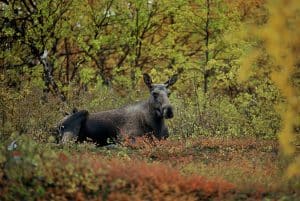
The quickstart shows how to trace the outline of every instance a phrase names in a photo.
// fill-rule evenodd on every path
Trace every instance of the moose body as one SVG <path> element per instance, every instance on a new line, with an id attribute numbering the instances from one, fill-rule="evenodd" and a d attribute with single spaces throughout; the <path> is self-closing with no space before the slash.
<path id="1" fill-rule="evenodd" d="M 146 135 L 154 136 L 158 139 L 163 139 L 169 137 L 169 132 L 164 120 L 173 117 L 173 109 L 168 99 L 169 93 L 167 88 L 175 83 L 178 76 L 174 76 L 165 83 L 163 84 L 152 84 L 152 80 L 148 74 L 144 74 L 144 83 L 148 86 L 150 93 L 150 97 L 145 101 L 139 102 L 133 105 L 126 106 L 122 108 L 106 111 L 94 113 L 89 113 L 80 111 L 73 114 L 66 118 L 67 124 L 62 123 L 64 129 L 65 128 L 74 127 L 73 136 L 79 141 L 83 141 L 89 138 L 100 146 L 107 145 L 110 141 L 115 142 L 123 136 L 127 136 L 134 137 Z M 72 133 L 69 128 L 67 134 L 63 128 L 62 136 Z M 77 114 L 77 120 L 69 120 L 70 118 L 74 118 Z M 80 127 L 78 132 L 78 126 Z"/>
<path id="2" fill-rule="evenodd" d="M 107 140 L 110 139 L 114 141 L 118 138 L 122 136 L 132 136 L 130 137 L 142 136 L 146 134 L 153 135 L 158 139 L 167 138 L 168 136 L 168 130 L 163 119 L 164 118 L 159 118 L 151 112 L 149 103 L 147 101 L 136 104 L 128 106 L 118 109 L 90 114 L 86 120 L 85 124 L 82 125 L 79 136 L 81 141 L 87 137 L 91 139 L 101 146 L 107 144 Z"/>

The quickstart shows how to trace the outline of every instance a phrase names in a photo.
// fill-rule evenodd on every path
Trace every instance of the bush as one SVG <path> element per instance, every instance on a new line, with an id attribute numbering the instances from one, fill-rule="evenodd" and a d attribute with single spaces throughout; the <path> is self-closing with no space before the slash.
<path id="1" fill-rule="evenodd" d="M 172 130 L 173 135 L 185 138 L 195 135 L 212 136 L 233 136 L 238 137 L 253 136 L 261 138 L 275 139 L 277 138 L 276 134 L 280 127 L 280 119 L 279 115 L 272 106 L 272 104 L 266 100 L 262 100 L 255 98 L 255 95 L 244 93 L 242 93 L 233 99 L 225 95 L 216 95 L 204 96 L 201 93 L 196 96 L 188 97 L 177 95 L 170 98 L 176 110 L 174 119 L 168 122 Z"/>
<path id="2" fill-rule="evenodd" d="M 201 176 L 185 177 L 175 170 L 160 164 L 148 164 L 142 161 L 115 159 L 110 160 L 95 155 L 82 152 L 76 152 L 76 154 L 62 150 L 51 144 L 45 144 L 43 147 L 26 136 L 16 138 L 18 146 L 12 149 L 6 149 L 8 143 L 1 143 L 0 162 L 0 196 L 1 200 L 73 200 L 77 199 L 86 200 L 148 200 L 205 200 L 209 199 L 222 198 L 234 193 L 235 189 L 234 185 L 224 181 L 219 180 L 213 181 L 208 180 Z"/>

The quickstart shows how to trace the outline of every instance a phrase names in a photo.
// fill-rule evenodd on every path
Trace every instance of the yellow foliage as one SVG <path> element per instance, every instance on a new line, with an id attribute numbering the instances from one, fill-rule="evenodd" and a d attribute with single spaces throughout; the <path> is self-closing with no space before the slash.
<path id="1" fill-rule="evenodd" d="M 289 166 L 286 174 L 287 178 L 289 178 L 289 179 L 296 176 L 300 176 L 300 156 L 298 156 L 298 159 L 297 157 L 294 163 L 293 163 Z"/>
<path id="2" fill-rule="evenodd" d="M 267 7 L 269 11 L 269 18 L 267 23 L 260 27 L 257 27 L 254 32 L 264 43 L 267 53 L 270 55 L 274 65 L 272 67 L 272 73 L 271 77 L 275 84 L 280 90 L 286 101 L 285 108 L 282 113 L 282 127 L 279 136 L 280 145 L 284 154 L 297 158 L 289 167 L 286 174 L 289 178 L 300 174 L 300 156 L 295 153 L 295 145 L 300 142 L 296 142 L 296 136 L 294 126 L 300 123 L 296 121 L 299 119 L 300 112 L 299 93 L 297 87 L 292 84 L 291 80 L 293 75 L 297 71 L 296 66 L 299 65 L 300 59 L 299 54 L 300 56 L 300 27 L 300 2 L 297 0 L 269 0 L 267 3 Z M 253 54 L 248 57 L 244 60 L 244 64 L 240 74 L 240 79 L 242 80 L 246 79 L 252 64 L 259 52 L 256 49 Z"/>
<path id="3" fill-rule="evenodd" d="M 244 68 L 240 69 L 238 80 L 240 82 L 242 82 L 246 80 L 250 77 L 251 73 L 251 67 L 254 62 L 258 57 L 260 53 L 258 50 L 250 53 L 250 55 L 245 56 L 242 60 L 242 64 L 240 65 Z"/>

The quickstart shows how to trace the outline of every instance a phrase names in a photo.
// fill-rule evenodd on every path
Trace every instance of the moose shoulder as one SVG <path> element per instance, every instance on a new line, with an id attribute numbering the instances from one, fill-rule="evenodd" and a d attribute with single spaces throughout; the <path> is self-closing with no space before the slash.
<path id="1" fill-rule="evenodd" d="M 91 139 L 99 145 L 107 145 L 110 140 L 114 141 L 124 135 L 133 137 L 146 135 L 150 135 L 154 136 L 158 139 L 163 139 L 169 137 L 169 132 L 164 120 L 173 117 L 174 113 L 168 97 L 169 93 L 168 87 L 174 84 L 177 80 L 177 75 L 172 76 L 168 81 L 162 84 L 153 84 L 151 78 L 148 74 L 144 74 L 143 77 L 145 83 L 149 89 L 150 95 L 148 99 L 133 105 L 126 106 L 122 108 L 106 111 L 95 113 L 91 113 L 87 115 L 87 113 L 83 113 L 81 118 L 85 121 L 76 121 L 80 123 L 80 130 L 78 135 L 77 129 L 74 134 L 74 136 L 78 136 L 78 140 L 83 142 L 87 137 Z M 72 114 L 76 115 L 77 113 Z"/>

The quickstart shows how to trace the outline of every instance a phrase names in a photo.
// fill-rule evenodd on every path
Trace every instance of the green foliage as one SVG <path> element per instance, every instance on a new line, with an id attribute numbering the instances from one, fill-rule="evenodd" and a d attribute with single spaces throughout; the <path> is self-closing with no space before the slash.
<path id="1" fill-rule="evenodd" d="M 81 69 L 79 74 L 80 74 L 81 81 L 83 84 L 87 84 L 90 83 L 93 78 L 94 78 L 95 74 L 95 70 L 91 68 L 84 68 L 82 69 Z"/>
<path id="2" fill-rule="evenodd" d="M 173 134 L 184 137 L 189 137 L 194 135 L 217 136 L 234 136 L 238 137 L 247 136 L 253 136 L 261 138 L 267 138 L 276 139 L 276 134 L 280 126 L 280 119 L 278 113 L 270 106 L 270 102 L 266 102 L 263 98 L 245 93 L 240 94 L 234 98 L 230 98 L 225 95 L 217 95 L 209 97 L 204 96 L 203 93 L 198 93 L 197 99 L 195 100 L 187 98 L 183 96 L 171 96 L 172 104 L 176 105 L 176 111 L 174 119 L 170 123 Z M 208 104 L 204 103 L 208 100 Z"/>
<path id="3" fill-rule="evenodd" d="M 74 106 L 96 110 L 116 107 L 139 98 L 131 90 L 143 90 L 141 76 L 145 72 L 149 72 L 156 82 L 164 82 L 171 74 L 180 73 L 180 80 L 173 90 L 177 91 L 177 95 L 172 100 L 177 107 L 179 115 L 171 126 L 177 135 L 228 135 L 241 136 L 250 135 L 259 137 L 276 138 L 275 134 L 280 123 L 274 107 L 280 100 L 280 96 L 269 79 L 270 72 L 260 70 L 262 65 L 270 63 L 266 55 L 262 55 L 262 59 L 254 65 L 258 72 L 254 79 L 243 83 L 237 83 L 237 76 L 241 61 L 251 47 L 257 45 L 257 41 L 236 37 L 238 31 L 243 25 L 245 19 L 241 19 L 240 13 L 235 4 L 220 0 L 216 1 L 196 1 L 192 2 L 178 1 L 156 1 L 151 3 L 136 1 L 127 2 L 123 1 L 116 2 L 108 0 L 99 2 L 75 0 L 67 3 L 63 1 L 36 1 L 36 8 L 31 5 L 32 13 L 28 16 L 30 20 L 25 22 L 25 35 L 18 33 L 18 29 L 11 24 L 3 26 L 3 34 L 7 39 L 6 43 L 12 47 L 1 51 L 2 64 L 11 67 L 1 73 L 4 88 L 20 89 L 19 92 L 3 93 L 7 96 L 30 94 L 37 94 L 36 99 L 49 97 L 36 90 L 47 88 L 57 95 L 53 86 L 46 83 L 45 74 L 45 66 L 41 64 L 40 56 L 46 48 L 49 52 L 49 62 L 53 68 L 51 73 L 60 91 L 67 95 L 68 101 L 68 106 L 62 106 L 65 111 Z M 13 9 L 19 6 L 21 10 L 27 7 L 22 4 L 15 5 L 8 3 L 2 17 L 2 21 L 9 20 L 10 24 L 25 12 L 14 13 Z M 38 128 L 38 126 L 24 126 L 28 122 L 16 124 L 16 120 L 12 117 L 6 123 L 18 128 L 17 132 L 25 133 L 30 128 Z M 12 101 L 10 108 L 18 111 L 17 101 Z M 125 96 L 130 93 L 128 99 L 117 100 L 118 94 Z M 53 8 L 60 5 L 64 5 L 58 9 L 45 9 L 49 7 Z M 105 96 L 112 97 L 116 100 L 111 101 Z M 14 41 L 17 34 L 20 39 Z M 266 81 L 260 81 L 262 75 Z M 106 87 L 112 87 L 111 93 Z M 108 105 L 103 103 L 108 102 L 114 104 Z M 180 122 L 184 122 L 184 126 L 180 126 Z M 27 110 L 35 113 L 32 108 Z"/>

